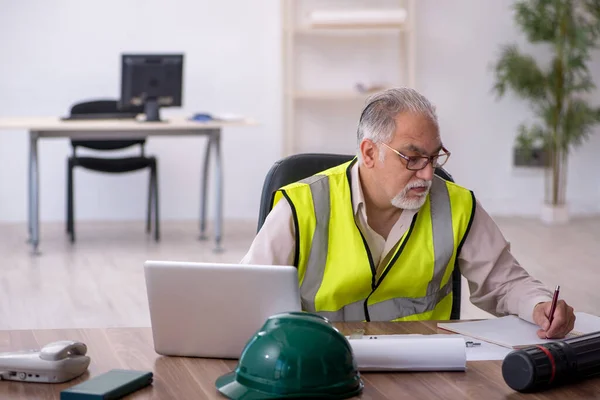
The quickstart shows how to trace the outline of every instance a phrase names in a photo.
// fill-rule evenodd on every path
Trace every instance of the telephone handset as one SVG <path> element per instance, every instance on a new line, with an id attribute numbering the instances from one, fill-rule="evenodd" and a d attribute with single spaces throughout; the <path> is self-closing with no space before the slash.
<path id="1" fill-rule="evenodd" d="M 30 350 L 4 353 L 0 353 L 0 379 L 29 382 L 59 383 L 71 380 L 83 374 L 87 369 L 90 363 L 90 357 L 86 355 L 88 346 L 81 342 L 65 340 L 50 343 L 38 350 Z"/>

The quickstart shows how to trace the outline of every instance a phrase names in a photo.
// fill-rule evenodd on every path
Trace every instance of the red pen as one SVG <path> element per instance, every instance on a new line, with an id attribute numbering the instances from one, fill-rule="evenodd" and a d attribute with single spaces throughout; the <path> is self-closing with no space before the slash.
<path id="1" fill-rule="evenodd" d="M 553 320 L 553 317 L 557 304 L 559 294 L 560 286 L 561 285 L 557 285 L 555 289 L 551 305 L 551 308 L 549 318 L 549 328 L 552 324 Z"/>

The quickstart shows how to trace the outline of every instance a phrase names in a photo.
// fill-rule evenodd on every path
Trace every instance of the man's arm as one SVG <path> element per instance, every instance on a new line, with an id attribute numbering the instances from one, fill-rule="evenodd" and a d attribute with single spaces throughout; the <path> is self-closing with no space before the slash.
<path id="1" fill-rule="evenodd" d="M 290 205 L 285 199 L 281 199 L 275 206 L 268 215 L 262 227 L 254 239 L 248 252 L 241 261 L 242 264 L 277 265 L 293 265 L 295 249 L 295 229 Z"/>
<path id="2" fill-rule="evenodd" d="M 539 281 L 535 279 L 526 272 L 510 252 L 510 245 L 505 239 L 497 225 L 477 201 L 473 222 L 458 259 L 458 264 L 462 274 L 468 280 L 472 303 L 482 309 L 496 316 L 514 314 L 527 321 L 534 322 L 533 311 L 538 303 L 552 301 L 552 292 Z"/>

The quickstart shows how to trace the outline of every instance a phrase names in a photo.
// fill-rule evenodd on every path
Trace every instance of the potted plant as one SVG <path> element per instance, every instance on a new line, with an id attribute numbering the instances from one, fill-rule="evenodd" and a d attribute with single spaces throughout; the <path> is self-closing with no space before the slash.
<path id="1" fill-rule="evenodd" d="M 493 90 L 500 99 L 509 90 L 529 102 L 537 121 L 530 125 L 520 124 L 516 142 L 515 156 L 520 155 L 521 159 L 516 165 L 528 164 L 527 157 L 537 157 L 537 165 L 545 168 L 545 192 L 542 219 L 546 222 L 563 222 L 569 219 L 566 198 L 566 173 L 569 151 L 585 141 L 592 132 L 595 124 L 600 122 L 600 109 L 588 103 L 584 97 L 596 88 L 588 69 L 591 51 L 600 45 L 600 0 L 522 0 L 514 2 L 515 22 L 532 44 L 545 44 L 550 52 L 550 61 L 544 66 L 531 55 L 521 52 L 514 43 L 502 47 L 499 58 L 494 65 L 495 83 Z"/>

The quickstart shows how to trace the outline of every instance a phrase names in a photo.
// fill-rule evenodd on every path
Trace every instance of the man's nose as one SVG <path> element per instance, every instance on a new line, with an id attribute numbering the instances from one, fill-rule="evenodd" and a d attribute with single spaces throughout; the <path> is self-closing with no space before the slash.
<path id="1" fill-rule="evenodd" d="M 417 172 L 416 176 L 420 179 L 424 180 L 429 181 L 433 179 L 434 171 L 435 173 L 434 168 L 431 162 L 429 162 L 424 168 L 418 171 Z"/>

